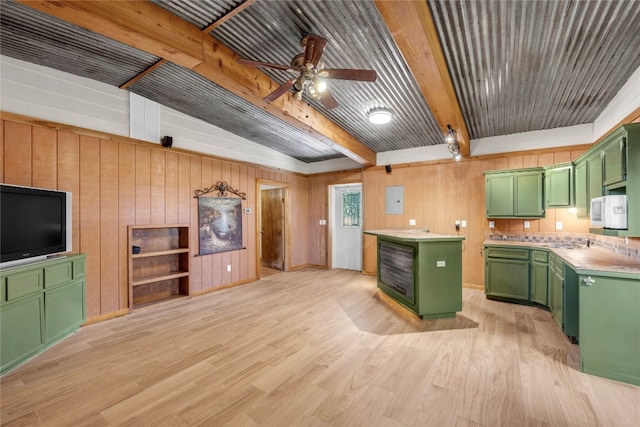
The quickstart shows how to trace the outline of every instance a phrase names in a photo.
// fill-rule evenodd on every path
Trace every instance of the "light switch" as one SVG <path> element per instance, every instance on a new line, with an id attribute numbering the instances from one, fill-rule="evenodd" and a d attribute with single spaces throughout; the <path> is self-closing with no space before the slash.
<path id="1" fill-rule="evenodd" d="M 416 224 L 416 220 L 414 219 L 410 219 L 409 221 L 409 225 L 411 226 L 415 226 Z"/>
<path id="2" fill-rule="evenodd" d="M 563 222 L 561 221 L 557 221 L 556 224 L 556 230 L 562 230 L 563 228 Z"/>
<path id="3" fill-rule="evenodd" d="M 489 228 L 495 228 L 495 222 L 493 221 L 489 221 Z"/>
<path id="4" fill-rule="evenodd" d="M 462 220 L 461 223 L 461 227 L 466 228 L 467 226 L 467 222 L 466 220 Z"/>
<path id="5" fill-rule="evenodd" d="M 530 227 L 530 221 L 525 220 L 524 223 L 524 227 L 525 229 L 529 229 Z"/>

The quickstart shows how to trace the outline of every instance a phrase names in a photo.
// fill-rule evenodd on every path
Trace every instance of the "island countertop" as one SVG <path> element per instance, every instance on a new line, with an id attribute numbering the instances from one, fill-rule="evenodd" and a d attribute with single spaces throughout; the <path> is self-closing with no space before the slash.
<path id="1" fill-rule="evenodd" d="M 367 230 L 363 232 L 366 234 L 388 237 L 408 242 L 454 241 L 461 241 L 465 239 L 464 236 L 454 235 L 445 235 L 433 233 L 423 229 L 379 229 L 375 230 Z"/>

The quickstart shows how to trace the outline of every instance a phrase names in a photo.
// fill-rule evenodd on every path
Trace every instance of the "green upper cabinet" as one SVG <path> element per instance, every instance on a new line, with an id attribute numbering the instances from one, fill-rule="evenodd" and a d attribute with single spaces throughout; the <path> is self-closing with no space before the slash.
<path id="1" fill-rule="evenodd" d="M 587 163 L 586 159 L 581 159 L 575 162 L 575 200 L 576 214 L 578 218 L 589 218 L 588 182 L 587 184 Z"/>
<path id="2" fill-rule="evenodd" d="M 624 181 L 626 178 L 626 133 L 619 135 L 619 131 L 614 134 L 609 142 L 603 147 L 602 154 L 602 184 L 605 185 L 615 184 Z"/>
<path id="3" fill-rule="evenodd" d="M 598 151 L 591 154 L 587 159 L 587 177 L 588 199 L 589 201 L 595 197 L 599 197 L 603 195 L 602 178 L 602 151 Z"/>
<path id="4" fill-rule="evenodd" d="M 485 172 L 485 194 L 486 216 L 490 218 L 531 218 L 544 217 L 543 181 L 544 173 L 543 168 L 532 168 L 510 171 L 497 171 Z"/>
<path id="5" fill-rule="evenodd" d="M 499 173 L 493 174 L 487 173 L 485 177 L 486 189 L 485 187 L 486 203 L 486 209 L 487 217 L 509 217 L 514 215 L 514 182 L 512 173 Z"/>
<path id="6" fill-rule="evenodd" d="M 555 208 L 566 207 L 570 207 L 574 205 L 574 170 L 572 162 L 563 164 L 555 165 L 549 167 L 545 167 L 545 206 Z"/>

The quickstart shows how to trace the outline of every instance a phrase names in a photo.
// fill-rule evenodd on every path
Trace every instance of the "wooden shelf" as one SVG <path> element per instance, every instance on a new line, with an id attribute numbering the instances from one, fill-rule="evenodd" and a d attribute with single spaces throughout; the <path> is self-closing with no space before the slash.
<path id="1" fill-rule="evenodd" d="M 167 225 L 132 225 L 128 227 L 129 235 L 128 257 L 129 263 L 129 309 L 144 307 L 149 305 L 191 295 L 189 282 L 190 270 L 189 224 L 169 224 Z M 141 253 L 132 254 L 134 246 L 139 248 Z"/>
<path id="2" fill-rule="evenodd" d="M 180 278 L 181 277 L 187 277 L 190 273 L 187 271 L 179 271 L 165 274 L 155 274 L 141 277 L 137 277 L 132 281 L 131 286 L 138 286 L 150 283 Z"/>
<path id="3" fill-rule="evenodd" d="M 173 249 L 161 251 L 156 251 L 144 253 L 136 254 L 132 254 L 132 258 L 134 259 L 159 256 L 175 254 L 184 253 L 188 253 L 190 249 L 188 248 L 179 248 L 177 249 Z"/>

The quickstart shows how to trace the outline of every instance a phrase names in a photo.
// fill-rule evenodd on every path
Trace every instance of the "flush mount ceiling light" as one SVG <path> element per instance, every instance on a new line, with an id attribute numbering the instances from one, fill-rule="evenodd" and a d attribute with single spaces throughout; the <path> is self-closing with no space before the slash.
<path id="1" fill-rule="evenodd" d="M 373 108 L 367 113 L 369 121 L 374 124 L 385 124 L 391 121 L 393 115 L 393 111 L 387 108 L 378 107 L 380 108 Z"/>
<path id="2" fill-rule="evenodd" d="M 459 161 L 463 158 L 459 150 L 459 146 L 457 142 L 455 132 L 450 125 L 447 125 L 447 133 L 445 137 L 445 141 L 448 145 L 448 148 L 453 157 L 455 161 Z"/>

